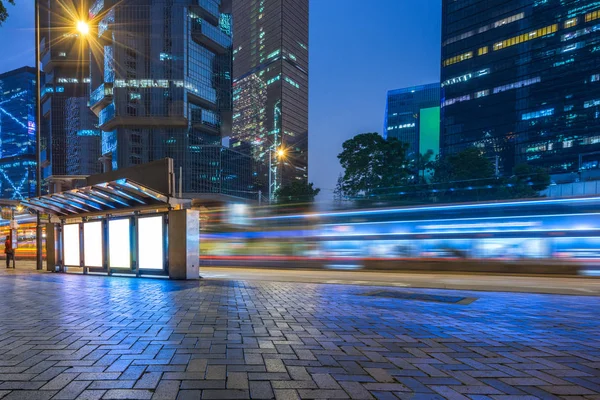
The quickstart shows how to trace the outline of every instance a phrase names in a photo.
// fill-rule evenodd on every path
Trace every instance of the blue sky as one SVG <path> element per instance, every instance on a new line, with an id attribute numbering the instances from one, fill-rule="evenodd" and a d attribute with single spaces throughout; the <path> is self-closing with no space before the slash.
<path id="1" fill-rule="evenodd" d="M 322 201 L 330 200 L 338 175 L 342 170 L 337 160 L 343 141 L 359 133 L 382 131 L 386 92 L 393 89 L 439 81 L 441 12 L 441 0 L 310 0 L 309 135 L 309 178 L 323 191 L 319 197 Z M 17 6 L 8 5 L 10 18 L 0 29 L 0 46 L 2 53 L 0 60 L 0 73 L 25 65 L 34 65 L 33 0 L 17 0 Z"/>

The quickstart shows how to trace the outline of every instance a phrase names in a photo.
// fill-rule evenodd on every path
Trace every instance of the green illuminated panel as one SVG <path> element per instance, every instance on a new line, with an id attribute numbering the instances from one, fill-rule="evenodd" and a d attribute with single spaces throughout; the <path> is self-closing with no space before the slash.
<path id="1" fill-rule="evenodd" d="M 440 107 L 433 107 L 431 108 L 425 108 L 420 110 L 419 152 L 423 154 L 430 150 L 434 151 L 434 158 L 439 153 L 440 139 Z"/>

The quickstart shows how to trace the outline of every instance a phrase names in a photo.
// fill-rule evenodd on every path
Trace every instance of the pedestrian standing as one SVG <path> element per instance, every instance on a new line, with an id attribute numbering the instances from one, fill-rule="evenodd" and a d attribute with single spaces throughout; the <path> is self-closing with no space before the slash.
<path id="1" fill-rule="evenodd" d="M 10 262 L 12 258 L 13 266 L 13 270 L 15 267 L 15 261 L 14 250 L 12 246 L 12 242 L 10 236 L 6 236 L 5 246 L 4 253 L 5 251 L 6 261 L 6 268 L 10 268 Z"/>

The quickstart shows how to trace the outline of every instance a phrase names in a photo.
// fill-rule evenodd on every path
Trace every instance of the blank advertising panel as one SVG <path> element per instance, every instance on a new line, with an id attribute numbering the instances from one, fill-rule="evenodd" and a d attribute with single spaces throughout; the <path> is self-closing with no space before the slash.
<path id="1" fill-rule="evenodd" d="M 79 224 L 69 224 L 63 226 L 64 260 L 65 265 L 70 266 L 80 266 L 80 234 L 79 230 L 80 228 Z"/>
<path id="2" fill-rule="evenodd" d="M 131 257 L 130 234 L 130 219 L 119 219 L 117 220 L 109 220 L 108 227 L 109 225 L 109 268 L 118 268 L 131 269 Z"/>
<path id="3" fill-rule="evenodd" d="M 162 270 L 164 266 L 163 225 L 163 216 L 157 216 L 155 217 L 150 217 L 140 218 L 138 221 L 138 243 L 139 253 L 138 257 L 139 261 L 139 268 L 143 269 Z"/>
<path id="4" fill-rule="evenodd" d="M 103 267 L 102 244 L 102 222 L 98 221 L 90 222 L 84 223 L 83 229 L 84 233 L 84 265 L 87 267 Z"/>

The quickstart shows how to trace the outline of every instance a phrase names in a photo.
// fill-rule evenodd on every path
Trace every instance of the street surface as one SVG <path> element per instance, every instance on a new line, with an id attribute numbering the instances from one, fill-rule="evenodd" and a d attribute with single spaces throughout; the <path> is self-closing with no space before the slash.
<path id="1" fill-rule="evenodd" d="M 203 278 L 292 282 L 365 285 L 423 288 L 432 288 L 466 290 L 561 294 L 590 295 L 600 295 L 600 278 L 580 277 L 496 275 L 486 274 L 446 273 L 428 272 L 421 273 L 415 272 L 376 272 L 354 271 L 280 269 L 200 267 L 200 273 Z"/>
<path id="2" fill-rule="evenodd" d="M 428 289 L 402 287 L 290 282 L 262 279 L 224 279 L 214 271 L 202 271 L 214 278 L 189 282 L 44 273 L 0 269 L 0 393 L 2 399 L 280 399 L 444 399 L 600 399 L 600 297 L 585 296 Z"/>

